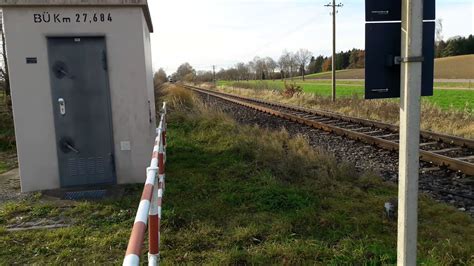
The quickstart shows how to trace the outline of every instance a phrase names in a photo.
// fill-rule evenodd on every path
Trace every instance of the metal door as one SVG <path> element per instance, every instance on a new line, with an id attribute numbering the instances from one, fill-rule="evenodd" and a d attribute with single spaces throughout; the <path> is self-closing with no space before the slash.
<path id="1" fill-rule="evenodd" d="M 99 184 L 108 184 L 115 183 L 115 174 L 111 117 L 110 96 L 108 80 L 105 39 L 101 37 L 79 37 L 69 38 L 62 37 L 58 38 L 48 38 L 48 45 L 50 76 L 59 168 L 61 187 L 66 187 Z"/>

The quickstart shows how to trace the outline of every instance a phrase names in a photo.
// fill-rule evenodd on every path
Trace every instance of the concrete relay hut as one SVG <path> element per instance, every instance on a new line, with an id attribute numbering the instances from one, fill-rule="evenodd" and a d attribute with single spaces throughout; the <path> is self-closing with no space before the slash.
<path id="1" fill-rule="evenodd" d="M 156 127 L 150 40 L 153 27 L 146 0 L 0 0 L 0 5 L 3 9 L 3 18 L 11 83 L 13 109 L 22 188 L 23 192 L 105 184 L 142 183 L 145 177 L 145 170 L 150 157 L 154 141 Z"/>

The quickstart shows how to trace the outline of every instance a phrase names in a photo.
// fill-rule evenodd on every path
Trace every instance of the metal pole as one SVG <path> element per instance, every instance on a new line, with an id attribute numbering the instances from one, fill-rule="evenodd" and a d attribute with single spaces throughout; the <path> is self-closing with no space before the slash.
<path id="1" fill-rule="evenodd" d="M 216 78 L 215 69 L 215 65 L 213 65 L 213 80 L 215 87 L 216 85 Z"/>
<path id="2" fill-rule="evenodd" d="M 422 64 L 421 60 L 414 60 L 422 56 L 423 4 L 423 0 L 402 0 L 402 6 L 401 49 L 402 53 L 401 74 L 400 124 L 399 179 L 398 227 L 397 260 L 397 265 L 416 265 L 417 247 L 417 219 L 419 163 L 420 114 L 421 88 L 421 78 Z"/>
<path id="3" fill-rule="evenodd" d="M 333 38 L 332 57 L 332 101 L 335 102 L 336 98 L 336 65 L 335 67 L 336 61 L 336 5 L 335 0 L 333 0 L 332 6 L 333 24 Z"/>

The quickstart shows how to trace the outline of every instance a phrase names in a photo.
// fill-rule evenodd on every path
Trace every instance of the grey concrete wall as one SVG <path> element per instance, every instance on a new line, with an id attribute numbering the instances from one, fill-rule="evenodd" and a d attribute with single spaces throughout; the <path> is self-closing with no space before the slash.
<path id="1" fill-rule="evenodd" d="M 149 31 L 153 33 L 153 25 L 149 9 L 147 0 L 0 0 L 0 7 L 25 7 L 34 8 L 44 6 L 52 7 L 55 6 L 65 7 L 66 6 L 75 7 L 86 6 L 91 8 L 98 7 L 110 7 L 114 6 L 127 7 L 141 7 L 145 16 Z"/>
<path id="2" fill-rule="evenodd" d="M 144 181 L 145 169 L 150 159 L 155 133 L 155 119 L 150 124 L 148 101 L 154 102 L 152 89 L 150 57 L 147 51 L 148 30 L 141 7 L 120 8 L 116 7 L 96 7 L 92 8 L 80 7 L 4 7 L 4 20 L 12 90 L 12 97 L 21 179 L 22 192 L 59 188 L 59 182 L 54 125 L 48 62 L 47 36 L 105 36 L 107 47 L 116 163 L 117 183 L 140 183 Z M 111 13 L 112 22 L 75 22 L 75 14 Z M 35 23 L 35 14 L 48 14 L 52 15 L 51 22 Z M 71 23 L 54 23 L 54 14 L 61 14 L 61 17 L 71 17 Z M 121 141 L 131 141 L 131 151 L 121 151 Z M 25 57 L 38 57 L 38 64 L 26 64 Z"/>

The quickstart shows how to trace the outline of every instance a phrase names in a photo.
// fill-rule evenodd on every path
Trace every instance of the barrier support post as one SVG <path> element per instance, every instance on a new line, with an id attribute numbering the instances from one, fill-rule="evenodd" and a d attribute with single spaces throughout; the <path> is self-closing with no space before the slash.
<path id="1" fill-rule="evenodd" d="M 159 227 L 158 204 L 158 193 L 159 187 L 158 180 L 156 172 L 159 168 L 150 169 L 149 167 L 148 171 L 153 170 L 155 175 L 154 182 L 153 194 L 149 214 L 149 243 L 148 266 L 156 266 L 158 263 L 159 257 L 158 259 L 159 247 Z"/>

